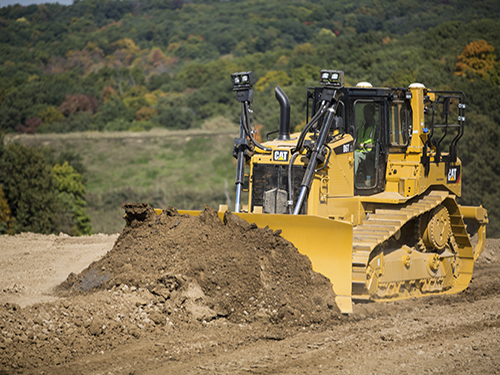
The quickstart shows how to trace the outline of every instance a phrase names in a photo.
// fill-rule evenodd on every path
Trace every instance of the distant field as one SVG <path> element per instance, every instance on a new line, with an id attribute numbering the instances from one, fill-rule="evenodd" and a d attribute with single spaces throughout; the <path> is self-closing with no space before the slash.
<path id="1" fill-rule="evenodd" d="M 16 135 L 7 137 L 6 142 L 17 142 L 32 146 L 50 146 L 61 152 L 70 151 L 79 156 L 86 171 L 88 211 L 92 220 L 92 225 L 95 233 L 116 233 L 121 231 L 124 226 L 122 204 L 128 202 L 145 201 L 156 207 L 172 206 L 185 209 L 202 209 L 205 203 L 217 208 L 219 204 L 228 204 L 228 196 L 234 205 L 234 175 L 235 167 L 232 151 L 234 139 L 238 134 L 238 129 L 169 131 L 157 129 L 147 132 L 81 133 L 30 135 Z"/>

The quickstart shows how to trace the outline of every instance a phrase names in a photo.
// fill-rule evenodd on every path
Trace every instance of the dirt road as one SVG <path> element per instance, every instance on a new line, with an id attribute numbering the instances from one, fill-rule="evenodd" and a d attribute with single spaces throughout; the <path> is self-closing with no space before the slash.
<path id="1" fill-rule="evenodd" d="M 53 295 L 53 288 L 66 279 L 71 272 L 77 273 L 112 249 L 117 236 L 97 235 L 79 238 L 25 234 L 16 236 L 0 236 L 0 306 L 0 374 L 278 374 L 413 374 L 417 373 L 500 374 L 500 240 L 488 240 L 486 249 L 475 267 L 473 281 L 466 291 L 457 295 L 429 297 L 385 304 L 355 304 L 353 316 L 337 316 L 327 323 L 313 322 L 305 326 L 270 321 L 264 318 L 238 322 L 219 315 L 218 319 L 205 319 L 198 309 L 186 314 L 187 302 L 170 306 L 167 313 L 165 298 L 144 288 L 123 284 L 98 291 L 60 298 Z"/>

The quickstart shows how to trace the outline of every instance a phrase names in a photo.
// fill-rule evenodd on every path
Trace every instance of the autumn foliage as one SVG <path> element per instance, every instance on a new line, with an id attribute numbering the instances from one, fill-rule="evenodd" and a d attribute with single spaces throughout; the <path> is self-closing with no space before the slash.
<path id="1" fill-rule="evenodd" d="M 471 73 L 484 77 L 494 68 L 496 57 L 494 53 L 494 47 L 486 42 L 485 40 L 478 40 L 470 43 L 464 48 L 461 54 L 457 56 L 458 61 L 455 67 L 455 75 L 460 76 L 466 76 Z"/>
<path id="2" fill-rule="evenodd" d="M 35 134 L 37 128 L 41 126 L 42 125 L 42 121 L 39 117 L 35 117 L 26 120 L 24 126 L 23 124 L 19 124 L 17 128 L 17 133 L 24 134 Z"/>
<path id="3" fill-rule="evenodd" d="M 99 107 L 99 102 L 95 97 L 82 94 L 71 95 L 73 94 L 67 94 L 63 103 L 59 106 L 59 110 L 66 116 L 79 112 L 88 112 L 92 114 L 96 113 Z"/>

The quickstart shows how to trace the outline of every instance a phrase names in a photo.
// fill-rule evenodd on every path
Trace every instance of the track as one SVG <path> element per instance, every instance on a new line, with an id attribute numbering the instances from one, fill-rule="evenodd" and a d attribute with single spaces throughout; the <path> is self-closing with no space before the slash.
<path id="1" fill-rule="evenodd" d="M 433 191 L 426 195 L 411 201 L 403 206 L 395 205 L 378 208 L 360 225 L 355 228 L 353 234 L 353 278 L 352 287 L 354 298 L 361 300 L 366 300 L 375 295 L 380 299 L 394 298 L 399 299 L 439 293 L 456 293 L 466 288 L 470 280 L 473 266 L 472 255 L 472 246 L 454 196 L 442 191 Z M 419 233 L 420 219 L 423 215 L 431 215 L 438 207 L 445 210 L 451 233 L 448 250 L 437 254 L 426 250 Z"/>

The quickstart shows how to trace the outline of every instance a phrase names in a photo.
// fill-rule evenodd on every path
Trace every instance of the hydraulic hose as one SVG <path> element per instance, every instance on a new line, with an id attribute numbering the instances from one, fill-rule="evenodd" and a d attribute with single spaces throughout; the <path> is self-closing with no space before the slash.
<path id="1" fill-rule="evenodd" d="M 329 146 L 325 144 L 324 146 L 329 150 L 329 152 L 327 158 L 322 167 L 315 170 L 315 174 L 316 173 L 324 169 L 328 165 L 330 158 L 332 154 L 332 150 Z"/>
<path id="2" fill-rule="evenodd" d="M 244 115 L 242 114 L 244 116 L 244 120 L 243 125 L 246 134 L 250 139 L 253 144 L 257 147 L 267 152 L 271 152 L 273 150 L 262 145 L 254 139 L 251 133 L 250 126 L 250 122 L 248 114 L 249 110 L 249 106 L 248 102 L 243 102 L 242 104 Z"/>
<path id="3" fill-rule="evenodd" d="M 301 152 L 305 138 L 310 129 L 322 116 L 328 105 L 324 100 L 321 104 L 320 110 L 313 116 L 309 122 L 304 128 L 301 133 L 297 142 L 297 145 L 293 152 L 299 151 L 297 152 Z"/>
<path id="4" fill-rule="evenodd" d="M 333 121 L 334 116 L 338 107 L 338 101 L 333 105 L 329 108 L 329 113 L 327 117 L 323 122 L 320 130 L 319 135 L 312 149 L 310 160 L 305 173 L 301 184 L 302 188 L 293 213 L 295 216 L 299 213 L 306 196 L 316 169 L 318 161 L 318 155 L 321 151 L 323 146 L 326 142 L 329 131 Z"/>

